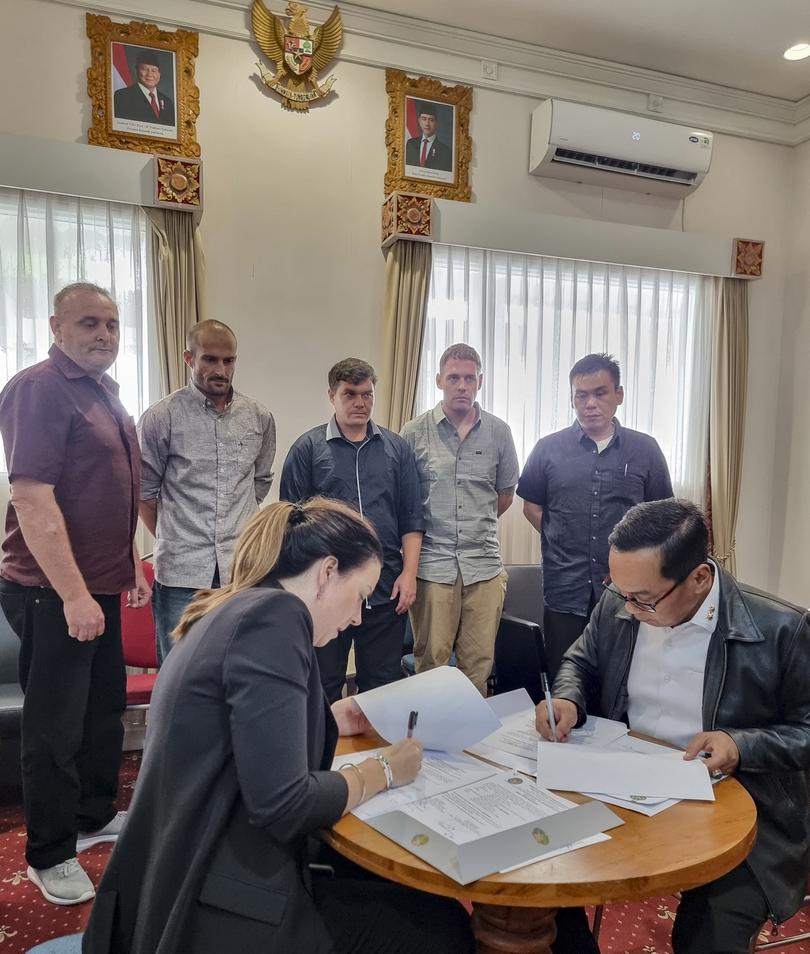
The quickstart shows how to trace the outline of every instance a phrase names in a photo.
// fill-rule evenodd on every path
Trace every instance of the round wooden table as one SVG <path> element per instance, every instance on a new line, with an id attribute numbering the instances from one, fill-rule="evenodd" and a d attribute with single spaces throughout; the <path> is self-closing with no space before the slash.
<path id="1" fill-rule="evenodd" d="M 640 900 L 701 885 L 722 876 L 742 861 L 751 850 L 756 832 L 756 808 L 746 790 L 733 778 L 715 785 L 715 803 L 683 802 L 652 817 L 608 805 L 626 824 L 608 832 L 611 840 L 520 868 L 507 874 L 495 874 L 463 886 L 455 882 L 350 814 L 324 834 L 324 840 L 343 856 L 386 879 L 432 893 L 474 902 L 473 925 L 479 954 L 548 954 L 555 935 L 554 917 L 558 907 L 600 904 L 611 901 Z M 381 740 L 367 736 L 340 738 L 339 755 L 382 745 Z M 576 793 L 561 793 L 572 800 L 582 802 L 588 799 Z"/>

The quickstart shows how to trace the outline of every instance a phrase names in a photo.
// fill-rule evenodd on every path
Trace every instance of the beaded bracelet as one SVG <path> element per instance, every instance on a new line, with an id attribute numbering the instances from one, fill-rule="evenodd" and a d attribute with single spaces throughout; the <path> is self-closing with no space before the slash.
<path id="1" fill-rule="evenodd" d="M 385 784 L 386 791 L 394 786 L 394 781 L 390 763 L 386 756 L 380 753 L 375 756 L 375 760 L 378 761 L 382 768 L 384 773 L 386 785 Z"/>
<path id="2" fill-rule="evenodd" d="M 346 769 L 350 769 L 355 772 L 361 783 L 361 792 L 358 804 L 364 802 L 366 795 L 366 784 L 365 779 L 358 766 L 351 763 L 348 763 L 340 767 L 339 771 L 343 771 Z"/>

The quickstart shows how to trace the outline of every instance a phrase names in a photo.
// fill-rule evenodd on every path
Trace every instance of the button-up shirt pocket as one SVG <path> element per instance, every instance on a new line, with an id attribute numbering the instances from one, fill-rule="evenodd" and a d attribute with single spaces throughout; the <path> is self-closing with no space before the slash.
<path id="1" fill-rule="evenodd" d="M 236 448 L 237 458 L 240 468 L 254 464 L 258 455 L 261 446 L 262 438 L 261 432 L 255 428 L 249 427 L 237 435 L 236 442 Z"/>
<path id="2" fill-rule="evenodd" d="M 466 449 L 462 446 L 458 456 L 457 467 L 458 479 L 466 479 L 479 486 L 483 486 L 494 491 L 496 476 L 497 463 L 493 455 L 484 454 L 482 450 Z"/>

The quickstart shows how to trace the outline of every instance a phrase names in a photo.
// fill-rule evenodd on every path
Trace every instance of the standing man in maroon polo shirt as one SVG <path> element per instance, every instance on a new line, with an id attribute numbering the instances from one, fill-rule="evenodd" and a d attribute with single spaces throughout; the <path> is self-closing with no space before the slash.
<path id="1" fill-rule="evenodd" d="M 55 297 L 51 328 L 55 339 L 47 359 L 17 374 L 0 393 L 0 426 L 6 454 L 11 491 L 0 572 L 0 605 L 21 642 L 18 674 L 25 695 L 22 720 L 22 766 L 27 835 L 28 876 L 50 902 L 66 906 L 93 898 L 95 888 L 76 858 L 77 833 L 118 834 L 124 819 L 114 809 L 123 735 L 121 715 L 125 708 L 125 675 L 121 642 L 120 593 L 128 589 L 130 605 L 144 606 L 150 594 L 133 541 L 138 512 L 140 457 L 134 424 L 117 397 L 118 386 L 105 372 L 116 360 L 119 343 L 118 309 L 107 292 L 93 284 L 79 283 L 64 287 Z"/>

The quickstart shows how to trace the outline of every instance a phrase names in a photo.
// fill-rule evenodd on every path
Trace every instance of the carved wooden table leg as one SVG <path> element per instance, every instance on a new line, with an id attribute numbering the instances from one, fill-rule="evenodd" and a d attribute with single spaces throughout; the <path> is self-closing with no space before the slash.
<path id="1" fill-rule="evenodd" d="M 550 954 L 552 944 L 556 936 L 555 908 L 508 907 L 495 905 L 475 904 L 472 919 L 472 924 L 477 944 L 476 948 L 477 954 Z"/>

